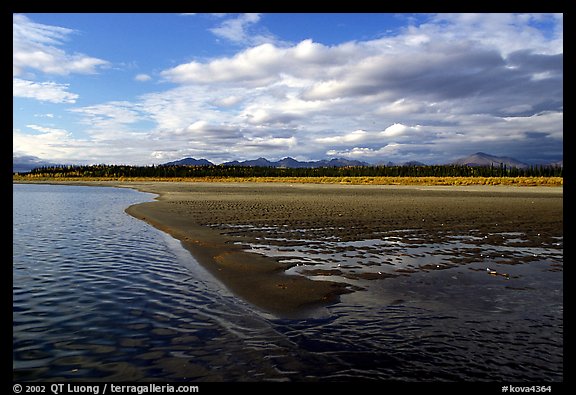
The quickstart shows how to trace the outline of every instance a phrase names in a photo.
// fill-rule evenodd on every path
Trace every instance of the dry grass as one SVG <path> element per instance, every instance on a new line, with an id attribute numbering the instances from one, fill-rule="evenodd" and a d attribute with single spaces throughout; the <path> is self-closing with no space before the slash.
<path id="1" fill-rule="evenodd" d="M 557 177 L 245 177 L 231 178 L 217 177 L 183 178 L 179 177 L 169 178 L 141 177 L 83 177 L 79 178 L 69 177 L 36 177 L 13 175 L 13 181 L 20 182 L 62 182 L 109 181 L 132 182 L 241 182 L 295 183 L 341 184 L 356 185 L 458 185 L 462 186 L 471 185 L 496 185 L 519 186 L 563 186 L 563 177 Z"/>

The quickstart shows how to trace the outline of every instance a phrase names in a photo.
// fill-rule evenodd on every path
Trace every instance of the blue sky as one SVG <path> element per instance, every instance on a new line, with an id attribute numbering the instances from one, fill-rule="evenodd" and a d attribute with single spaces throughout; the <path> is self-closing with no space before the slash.
<path id="1" fill-rule="evenodd" d="M 205 158 L 217 163 L 263 157 L 275 160 L 290 156 L 303 161 L 342 157 L 375 163 L 417 160 L 426 163 L 443 163 L 479 151 L 516 158 L 532 164 L 563 160 L 563 16 L 559 14 L 123 14 L 85 14 L 13 14 L 13 161 L 76 163 L 158 164 L 186 157 Z"/>

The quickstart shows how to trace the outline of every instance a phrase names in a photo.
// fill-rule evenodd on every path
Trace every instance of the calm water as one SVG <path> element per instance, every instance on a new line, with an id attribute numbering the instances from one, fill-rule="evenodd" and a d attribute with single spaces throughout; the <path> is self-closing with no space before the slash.
<path id="1" fill-rule="evenodd" d="M 342 302 L 318 312 L 317 316 L 303 320 L 280 320 L 265 314 L 233 296 L 200 267 L 178 241 L 123 212 L 131 204 L 152 199 L 152 195 L 114 188 L 15 184 L 13 188 L 13 375 L 15 380 L 107 380 L 294 381 L 381 380 L 422 381 L 563 381 L 563 322 L 562 241 L 537 249 L 541 259 L 530 259 L 523 264 L 506 267 L 510 278 L 485 274 L 485 261 L 381 280 L 355 282 L 366 289 L 342 297 Z M 430 252 L 435 246 L 419 246 L 418 256 L 434 265 L 442 264 L 451 248 L 440 246 L 443 256 Z M 517 255 L 536 251 L 519 247 L 512 252 Z M 495 247 L 486 249 L 494 255 Z"/>

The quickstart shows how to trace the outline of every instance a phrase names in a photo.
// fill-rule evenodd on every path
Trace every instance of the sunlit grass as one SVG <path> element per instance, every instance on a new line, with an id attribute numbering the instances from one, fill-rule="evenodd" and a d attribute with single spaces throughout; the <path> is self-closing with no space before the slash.
<path id="1" fill-rule="evenodd" d="M 165 178 L 157 177 L 38 177 L 23 175 L 13 175 L 13 181 L 20 182 L 58 182 L 62 181 L 67 182 L 73 181 L 77 182 L 98 181 L 143 182 L 253 182 L 280 183 L 306 183 L 329 184 L 368 185 L 459 185 L 463 186 L 470 185 L 498 185 L 521 186 L 563 186 L 563 177 L 198 177 L 194 178 L 178 177 Z"/>

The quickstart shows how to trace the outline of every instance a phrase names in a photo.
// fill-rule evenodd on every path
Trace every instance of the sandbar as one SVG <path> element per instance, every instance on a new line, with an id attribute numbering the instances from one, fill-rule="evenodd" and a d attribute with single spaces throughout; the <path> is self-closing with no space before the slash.
<path id="1" fill-rule="evenodd" d="M 432 235 L 440 231 L 464 233 L 472 229 L 487 234 L 505 231 L 514 231 L 536 236 L 540 242 L 547 237 L 556 237 L 563 234 L 563 188 L 484 186 L 449 187 L 320 185 L 314 184 L 149 182 L 123 185 L 160 195 L 156 200 L 131 206 L 126 211 L 135 217 L 141 219 L 179 239 L 198 261 L 235 294 L 261 309 L 281 317 L 296 317 L 317 306 L 337 302 L 340 295 L 355 289 L 341 282 L 313 280 L 305 276 L 284 274 L 288 267 L 272 257 L 250 252 L 246 245 L 264 242 L 271 232 L 265 229 L 280 229 L 285 232 L 298 231 L 311 233 L 313 238 L 337 238 L 341 240 L 360 240 L 373 238 L 375 234 L 393 230 L 408 229 Z"/>

